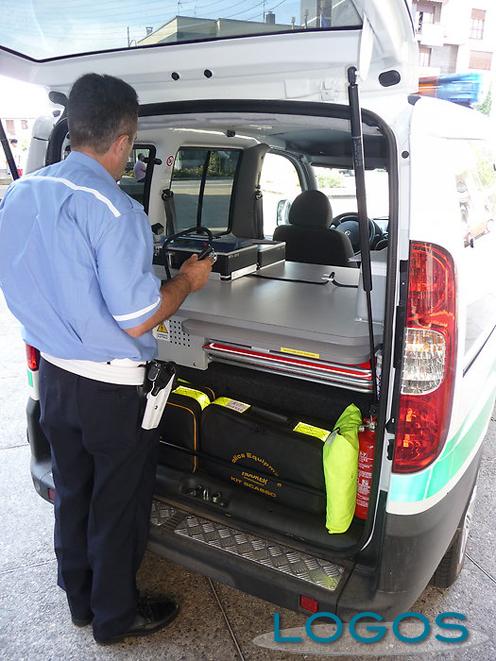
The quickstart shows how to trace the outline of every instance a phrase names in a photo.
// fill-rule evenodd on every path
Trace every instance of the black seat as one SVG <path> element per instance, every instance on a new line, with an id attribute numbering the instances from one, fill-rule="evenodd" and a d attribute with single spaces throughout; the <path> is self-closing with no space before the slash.
<path id="1" fill-rule="evenodd" d="M 326 195 L 316 189 L 303 192 L 294 199 L 289 212 L 289 225 L 282 225 L 277 227 L 273 236 L 274 240 L 286 242 L 286 260 L 291 261 L 326 265 L 347 266 L 356 266 L 348 260 L 353 257 L 354 253 L 350 239 L 344 234 L 333 229 L 329 229 L 333 219 L 331 205 Z"/>

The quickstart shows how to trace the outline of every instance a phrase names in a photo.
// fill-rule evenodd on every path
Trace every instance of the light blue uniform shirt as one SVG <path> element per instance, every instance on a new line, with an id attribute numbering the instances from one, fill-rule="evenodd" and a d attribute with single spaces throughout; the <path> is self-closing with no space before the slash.
<path id="1" fill-rule="evenodd" d="M 157 355 L 157 345 L 151 331 L 138 338 L 133 338 L 123 330 L 141 324 L 156 312 L 160 304 L 160 281 L 153 273 L 153 241 L 150 226 L 142 206 L 121 190 L 108 172 L 95 159 L 74 150 L 64 162 L 49 166 L 16 181 L 8 189 L 0 206 L 0 284 L 9 308 L 23 326 L 23 339 L 29 344 L 54 357 L 104 362 L 117 358 L 148 360 Z"/>

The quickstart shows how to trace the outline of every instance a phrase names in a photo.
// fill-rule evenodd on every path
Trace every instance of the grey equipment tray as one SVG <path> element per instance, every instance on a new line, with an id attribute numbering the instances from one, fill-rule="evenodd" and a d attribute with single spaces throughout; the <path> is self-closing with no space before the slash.
<path id="1" fill-rule="evenodd" d="M 275 352 L 307 357 L 336 364 L 359 365 L 369 360 L 367 323 L 356 319 L 357 288 L 338 287 L 326 281 L 331 271 L 340 283 L 358 286 L 360 269 L 285 262 L 259 270 L 257 276 L 246 277 L 231 282 L 209 281 L 204 289 L 189 296 L 170 322 L 175 331 L 174 339 L 159 337 L 159 357 L 165 359 L 174 360 L 180 364 L 206 369 L 209 360 L 219 358 L 207 354 L 203 347 L 210 341 L 236 344 L 266 352 Z M 382 341 L 382 325 L 374 324 L 376 346 Z M 164 276 L 162 267 L 155 267 L 158 277 Z"/>

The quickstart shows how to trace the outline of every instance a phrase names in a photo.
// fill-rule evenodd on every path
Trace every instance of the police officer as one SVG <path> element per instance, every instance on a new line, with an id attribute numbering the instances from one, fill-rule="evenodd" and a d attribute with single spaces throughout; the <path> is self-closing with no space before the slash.
<path id="1" fill-rule="evenodd" d="M 67 159 L 18 180 L 8 189 L 0 207 L 0 282 L 9 308 L 22 324 L 24 341 L 41 350 L 40 381 L 41 425 L 50 443 L 55 487 L 55 550 L 58 562 L 58 585 L 65 590 L 72 618 L 78 627 L 92 623 L 95 641 L 106 645 L 130 636 L 146 635 L 167 625 L 178 612 L 178 604 L 168 598 L 143 599 L 138 594 L 135 578 L 145 550 L 158 451 L 158 432 L 141 430 L 142 405 L 137 386 L 144 381 L 146 361 L 156 357 L 156 344 L 151 329 L 175 313 L 188 294 L 205 286 L 212 262 L 190 258 L 173 279 L 161 286 L 152 269 L 153 242 L 149 222 L 142 207 L 117 186 L 129 158 L 137 130 L 138 102 L 135 90 L 120 79 L 88 73 L 76 81 L 69 96 L 68 119 L 72 151 Z"/>

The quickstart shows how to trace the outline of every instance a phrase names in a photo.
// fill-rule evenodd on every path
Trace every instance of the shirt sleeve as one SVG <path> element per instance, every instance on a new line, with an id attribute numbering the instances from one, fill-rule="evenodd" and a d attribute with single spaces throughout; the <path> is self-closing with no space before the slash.
<path id="1" fill-rule="evenodd" d="M 146 215 L 142 211 L 135 209 L 133 211 L 107 220 L 108 224 L 96 247 L 96 256 L 99 284 L 103 297 L 111 315 L 122 329 L 132 328 L 144 322 L 156 312 L 161 303 L 160 280 L 153 274 L 153 240 L 150 226 Z"/>

